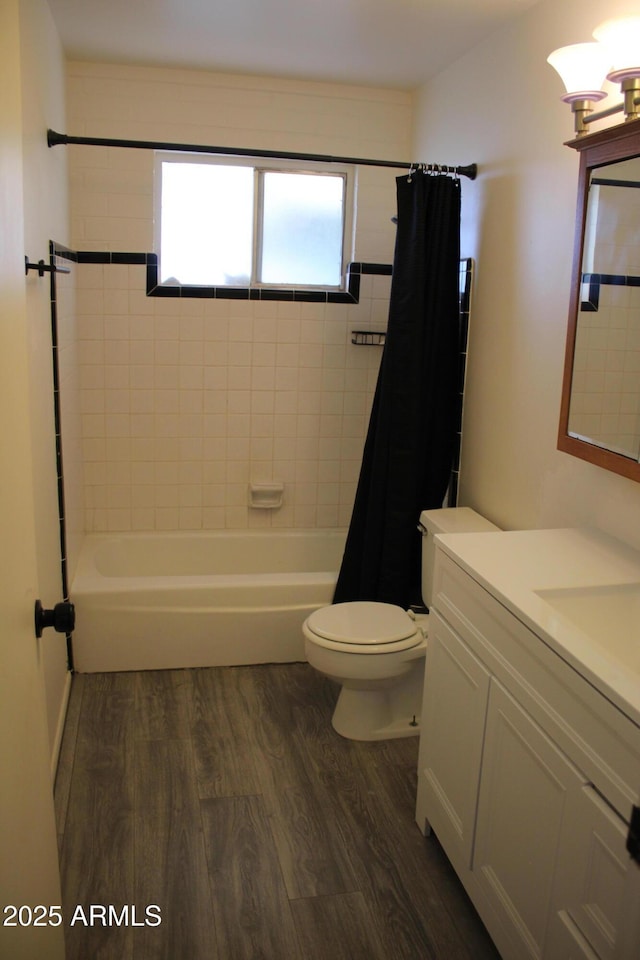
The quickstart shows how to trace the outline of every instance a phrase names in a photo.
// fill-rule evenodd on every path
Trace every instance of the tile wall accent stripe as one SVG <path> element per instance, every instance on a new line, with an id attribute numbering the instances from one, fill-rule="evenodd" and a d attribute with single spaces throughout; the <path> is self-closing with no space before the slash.
<path id="1" fill-rule="evenodd" d="M 50 303 L 54 405 L 55 442 L 59 532 L 62 596 L 64 601 L 69 601 L 69 587 L 66 522 L 62 437 L 58 324 L 56 270 L 52 269 L 50 275 Z M 49 247 L 51 267 L 57 266 L 56 261 L 61 259 L 70 262 L 77 262 L 77 255 L 72 251 L 50 240 Z M 73 672 L 74 666 L 72 636 L 69 632 L 66 636 L 67 660 L 67 669 Z"/>
<path id="2" fill-rule="evenodd" d="M 582 278 L 583 285 L 588 285 L 588 298 L 581 301 L 580 308 L 581 312 L 597 312 L 599 308 L 600 290 L 601 285 L 640 287 L 640 276 L 615 274 L 593 273 L 583 273 Z"/>
<path id="3" fill-rule="evenodd" d="M 158 283 L 158 255 L 153 253 L 142 253 L 87 251 L 77 251 L 74 255 L 78 263 L 103 264 L 124 264 L 147 265 L 146 292 L 148 296 L 171 298 L 188 298 L 304 302 L 356 304 L 360 301 L 360 275 L 372 275 L 391 276 L 392 264 L 360 262 L 351 262 L 347 268 L 347 291 L 325 291 L 294 288 L 262 288 L 192 285 L 167 286 Z"/>
<path id="4" fill-rule="evenodd" d="M 459 340 L 460 344 L 458 408 L 457 413 L 458 427 L 456 441 L 453 457 L 450 482 L 447 497 L 447 504 L 454 507 L 457 503 L 461 463 L 461 457 L 463 414 L 466 379 L 467 356 L 473 274 L 473 258 L 465 258 L 460 261 L 459 290 Z"/>

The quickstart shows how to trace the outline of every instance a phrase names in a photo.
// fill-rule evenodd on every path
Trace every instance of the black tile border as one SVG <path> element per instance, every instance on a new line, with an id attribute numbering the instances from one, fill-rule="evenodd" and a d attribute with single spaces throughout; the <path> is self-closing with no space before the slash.
<path id="1" fill-rule="evenodd" d="M 161 285 L 158 281 L 158 258 L 156 254 L 147 254 L 146 294 L 150 296 L 191 298 L 190 297 L 221 299 L 273 301 L 288 302 L 354 304 L 359 303 L 360 293 L 360 278 L 362 274 L 391 274 L 391 264 L 367 264 L 358 262 L 350 263 L 347 269 L 347 291 L 335 291 L 313 290 L 303 288 L 243 287 L 182 285 L 176 286 Z"/>
<path id="2" fill-rule="evenodd" d="M 65 602 L 69 601 L 69 585 L 67 547 L 66 512 L 62 439 L 58 326 L 57 279 L 56 270 L 50 272 L 50 302 L 54 420 L 58 508 L 60 563 L 62 597 Z M 56 265 L 56 259 L 60 259 L 73 263 L 78 263 L 77 252 L 53 241 L 49 241 L 49 262 L 52 267 Z M 67 668 L 70 672 L 74 672 L 74 659 L 72 633 L 66 633 Z"/>
<path id="3" fill-rule="evenodd" d="M 584 275 L 581 288 L 582 294 L 579 308 L 581 312 L 597 312 L 599 308 L 600 282 L 592 280 L 588 275 Z M 586 299 L 584 295 L 586 290 Z"/>
<path id="4" fill-rule="evenodd" d="M 602 177 L 603 176 L 592 176 L 590 183 L 592 185 L 600 185 L 627 188 L 640 188 L 640 182 L 636 181 Z"/>
<path id="5" fill-rule="evenodd" d="M 377 275 L 392 275 L 392 265 L 388 264 L 371 262 L 354 262 L 349 264 L 349 271 L 356 274 Z"/>
<path id="6" fill-rule="evenodd" d="M 581 299 L 580 306 L 580 312 L 597 312 L 599 308 L 600 288 L 603 285 L 623 286 L 640 287 L 640 276 L 596 273 L 583 273 L 581 280 L 583 287 L 588 284 L 588 292 L 587 299 Z"/>
<path id="7" fill-rule="evenodd" d="M 74 263 L 78 263 L 78 255 L 77 251 L 71 249 L 61 244 L 51 240 L 49 244 L 51 258 L 56 256 Z"/>
<path id="8" fill-rule="evenodd" d="M 456 400 L 456 414 L 457 426 L 453 452 L 450 478 L 447 495 L 447 506 L 457 506 L 458 499 L 461 459 L 462 437 L 468 349 L 468 343 L 471 303 L 471 295 L 475 263 L 472 258 L 461 258 L 459 276 L 459 352 L 458 375 L 458 392 Z"/>
<path id="9" fill-rule="evenodd" d="M 347 268 L 347 291 L 310 290 L 305 288 L 265 288 L 189 285 L 168 286 L 158 283 L 158 255 L 153 253 L 140 253 L 88 251 L 75 251 L 74 258 L 78 264 L 126 264 L 146 266 L 146 296 L 169 298 L 188 298 L 224 300 L 273 301 L 309 303 L 358 304 L 360 299 L 360 279 L 362 275 L 392 275 L 392 264 L 366 262 L 351 262 Z"/>
<path id="10" fill-rule="evenodd" d="M 78 249 L 75 253 L 75 258 L 79 264 L 119 264 L 144 265 L 148 263 L 149 257 L 156 255 L 136 252 L 83 251 Z"/>

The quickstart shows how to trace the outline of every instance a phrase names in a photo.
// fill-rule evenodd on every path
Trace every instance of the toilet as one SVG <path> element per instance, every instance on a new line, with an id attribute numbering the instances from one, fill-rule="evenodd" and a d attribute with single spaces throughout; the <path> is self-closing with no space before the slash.
<path id="1" fill-rule="evenodd" d="M 333 728 L 344 738 L 369 741 L 399 738 L 419 734 L 425 657 L 427 646 L 429 614 L 403 610 L 400 606 L 374 601 L 350 601 L 323 607 L 313 612 L 303 624 L 306 659 L 318 671 L 340 684 L 341 688 L 332 719 Z M 441 533 L 498 531 L 497 527 L 471 509 L 454 507 L 423 511 L 420 516 L 420 529 L 422 533 L 422 597 L 427 609 L 431 606 L 433 566 L 435 551 L 434 536 Z"/>

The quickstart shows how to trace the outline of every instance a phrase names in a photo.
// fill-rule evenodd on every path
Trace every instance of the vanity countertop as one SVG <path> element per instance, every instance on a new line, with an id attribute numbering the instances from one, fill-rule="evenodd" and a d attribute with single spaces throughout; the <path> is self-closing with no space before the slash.
<path id="1" fill-rule="evenodd" d="M 446 553 L 543 641 L 640 727 L 640 552 L 598 531 L 589 529 L 551 529 L 540 530 L 444 534 L 437 537 L 437 542 Z"/>

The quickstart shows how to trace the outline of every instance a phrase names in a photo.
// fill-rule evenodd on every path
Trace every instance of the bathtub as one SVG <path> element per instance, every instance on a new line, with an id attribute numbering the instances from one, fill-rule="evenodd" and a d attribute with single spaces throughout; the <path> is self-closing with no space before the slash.
<path id="1" fill-rule="evenodd" d="M 347 533 L 342 530 L 263 530 L 86 535 L 69 594 L 76 611 L 76 626 L 73 636 L 74 664 L 79 672 L 92 672 L 179 668 L 304 660 L 303 620 L 315 609 L 331 602 Z"/>

